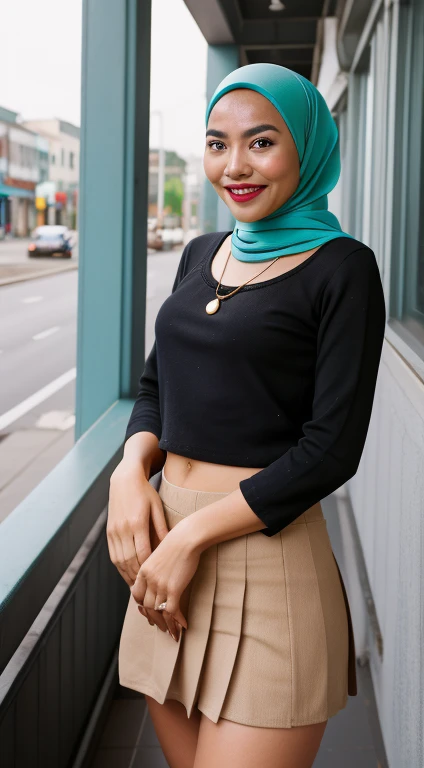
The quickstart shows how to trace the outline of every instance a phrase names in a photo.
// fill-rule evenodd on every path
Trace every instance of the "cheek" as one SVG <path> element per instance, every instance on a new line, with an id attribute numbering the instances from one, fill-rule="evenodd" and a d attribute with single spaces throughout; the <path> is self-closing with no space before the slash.
<path id="1" fill-rule="evenodd" d="M 206 176 L 211 183 L 218 183 L 222 176 L 225 165 L 221 158 L 213 156 L 212 158 L 210 154 L 206 154 L 203 161 L 203 165 Z"/>
<path id="2" fill-rule="evenodd" d="M 286 179 L 291 179 L 298 175 L 298 168 L 293 159 L 286 155 L 275 155 L 273 156 L 269 156 L 264 159 L 261 170 L 264 176 L 272 182 L 277 182 Z"/>

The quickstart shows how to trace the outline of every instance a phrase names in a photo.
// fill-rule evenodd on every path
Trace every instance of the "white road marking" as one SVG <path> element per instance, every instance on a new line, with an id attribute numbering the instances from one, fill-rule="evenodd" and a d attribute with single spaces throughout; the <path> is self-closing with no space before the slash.
<path id="1" fill-rule="evenodd" d="M 43 300 L 43 296 L 31 296 L 21 300 L 23 304 L 24 303 L 29 304 L 37 302 Z"/>
<path id="2" fill-rule="evenodd" d="M 45 330 L 33 336 L 33 340 L 40 340 L 45 338 L 53 334 L 59 330 L 61 326 L 56 326 Z"/>
<path id="3" fill-rule="evenodd" d="M 0 430 L 5 428 L 54 394 L 76 378 L 76 369 L 75 366 L 33 394 L 11 409 L 0 416 Z"/>
<path id="4" fill-rule="evenodd" d="M 41 415 L 35 423 L 35 427 L 38 429 L 50 429 L 66 431 L 66 430 L 75 425 L 75 415 L 70 411 L 49 411 Z"/>

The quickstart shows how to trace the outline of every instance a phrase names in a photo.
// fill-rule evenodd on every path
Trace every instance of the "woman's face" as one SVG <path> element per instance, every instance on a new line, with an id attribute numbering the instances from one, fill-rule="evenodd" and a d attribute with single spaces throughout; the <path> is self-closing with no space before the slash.
<path id="1" fill-rule="evenodd" d="M 207 177 L 237 220 L 244 222 L 256 221 L 272 213 L 284 204 L 295 191 L 299 183 L 299 159 L 295 143 L 285 122 L 278 111 L 267 98 L 253 90 L 240 88 L 229 92 L 220 98 L 211 111 L 207 125 L 204 161 L 204 169 Z"/>

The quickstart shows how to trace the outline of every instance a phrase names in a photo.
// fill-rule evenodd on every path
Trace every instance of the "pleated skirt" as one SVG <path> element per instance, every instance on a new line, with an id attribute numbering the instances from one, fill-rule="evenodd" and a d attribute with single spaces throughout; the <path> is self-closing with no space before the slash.
<path id="1" fill-rule="evenodd" d="M 168 699 L 178 700 L 185 706 L 188 718 L 195 706 L 215 723 L 221 718 L 252 726 L 287 728 L 325 721 L 346 706 L 348 695 L 357 695 L 354 639 L 349 604 L 341 574 L 332 549 L 321 506 L 318 502 L 280 532 L 269 538 L 257 531 L 211 546 L 202 553 L 197 571 L 181 597 L 180 604 L 189 629 L 182 629 L 178 643 L 139 613 L 134 598 L 130 596 L 119 646 L 119 677 L 121 685 L 149 695 L 161 704 Z M 159 491 L 168 525 L 171 529 L 184 517 L 226 495 L 222 492 L 197 491 L 170 484 L 162 472 Z"/>

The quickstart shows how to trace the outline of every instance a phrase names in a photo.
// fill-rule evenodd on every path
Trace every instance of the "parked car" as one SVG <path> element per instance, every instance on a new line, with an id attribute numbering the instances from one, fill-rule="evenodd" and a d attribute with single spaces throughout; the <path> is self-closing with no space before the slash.
<path id="1" fill-rule="evenodd" d="M 43 225 L 35 229 L 33 235 L 33 239 L 28 247 L 28 256 L 33 257 L 41 255 L 48 256 L 61 256 L 67 258 L 71 258 L 72 254 L 71 231 L 65 226 L 57 225 Z"/>
<path id="2" fill-rule="evenodd" d="M 157 250 L 163 250 L 163 240 L 161 232 L 155 229 L 152 230 L 148 229 L 148 236 L 147 241 L 148 247 Z"/>

